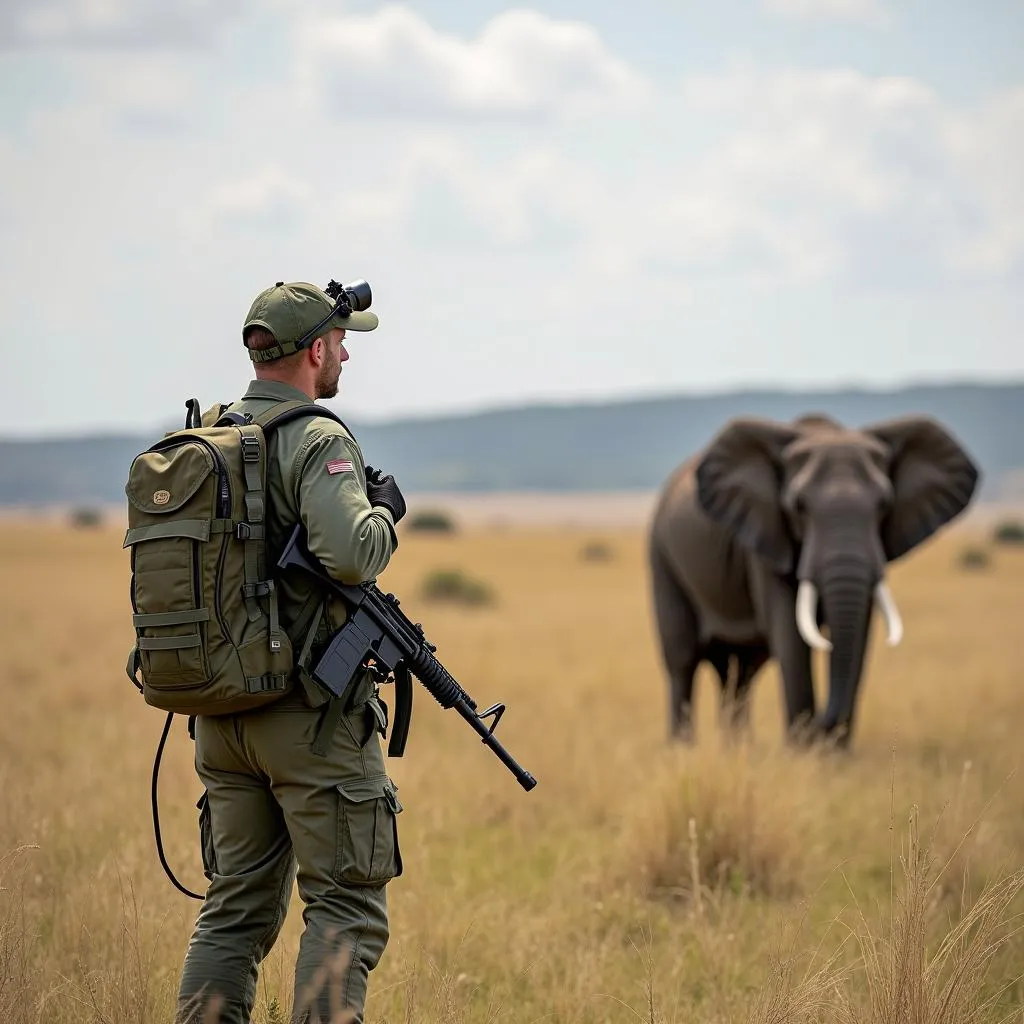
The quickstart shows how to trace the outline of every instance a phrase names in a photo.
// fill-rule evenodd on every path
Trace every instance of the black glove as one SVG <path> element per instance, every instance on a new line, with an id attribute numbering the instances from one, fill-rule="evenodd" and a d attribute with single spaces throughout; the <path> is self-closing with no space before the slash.
<path id="1" fill-rule="evenodd" d="M 366 465 L 367 495 L 371 505 L 380 506 L 388 509 L 392 516 L 393 521 L 397 523 L 405 514 L 407 510 L 406 503 L 402 494 L 392 475 L 385 475 L 382 471 Z"/>

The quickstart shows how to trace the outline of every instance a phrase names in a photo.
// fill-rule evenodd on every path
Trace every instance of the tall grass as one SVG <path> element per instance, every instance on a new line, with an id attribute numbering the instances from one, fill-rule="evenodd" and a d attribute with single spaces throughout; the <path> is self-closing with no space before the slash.
<path id="1" fill-rule="evenodd" d="M 1024 916 L 1015 906 L 1024 887 L 1024 868 L 1012 870 L 988 883 L 974 902 L 963 905 L 959 920 L 938 914 L 936 858 L 931 846 L 921 841 L 917 807 L 911 810 L 900 861 L 903 884 L 890 905 L 889 919 L 882 929 L 874 929 L 862 915 L 858 941 L 863 956 L 870 1011 L 865 1020 L 873 1024 L 979 1024 L 985 1020 L 1013 1020 L 1024 1007 L 1009 991 L 1024 977 L 1024 962 L 1000 963 L 1000 956 L 1021 933 Z M 937 916 L 946 925 L 934 940 L 931 921 Z M 1019 1005 L 999 1015 L 1000 1004 L 1005 1008 L 1008 995 Z"/>
<path id="2" fill-rule="evenodd" d="M 806 865 L 811 852 L 801 834 L 800 822 L 806 823 L 806 791 L 794 782 L 805 777 L 811 765 L 776 754 L 772 757 L 735 747 L 717 750 L 710 744 L 687 757 L 656 786 L 657 797 L 647 815 L 634 826 L 631 862 L 638 867 L 643 892 L 653 897 L 691 899 L 699 909 L 709 899 L 720 900 L 731 894 L 782 899 L 798 895 L 806 883 Z"/>
<path id="3" fill-rule="evenodd" d="M 32 922 L 26 913 L 23 877 L 26 867 L 27 848 L 17 848 L 0 857 L 0 1019 L 12 1021 L 31 1000 L 33 967 L 37 952 L 36 947 L 37 939 Z"/>
<path id="4" fill-rule="evenodd" d="M 939 542 L 894 571 L 892 584 L 908 629 L 901 648 L 871 650 L 852 751 L 844 757 L 792 752 L 783 746 L 778 673 L 769 667 L 754 685 L 750 734 L 737 744 L 719 735 L 716 689 L 708 671 L 698 674 L 697 745 L 678 749 L 665 743 L 665 687 L 653 645 L 639 533 L 608 533 L 617 556 L 595 568 L 578 557 L 585 534 L 567 529 L 408 535 L 386 585 L 415 606 L 418 582 L 445 556 L 500 584 L 501 603 L 473 612 L 431 604 L 418 613 L 445 664 L 478 701 L 507 703 L 498 735 L 540 783 L 527 795 L 458 717 L 418 699 L 405 758 L 388 762 L 406 808 L 398 820 L 406 871 L 390 888 L 392 940 L 370 983 L 367 1024 L 468 1024 L 478 1022 L 705 1024 L 871 1024 L 1023 1021 L 1024 913 L 1019 725 L 1024 719 L 1019 647 L 1013 645 L 1024 551 L 1008 548 L 985 574 L 962 574 L 951 557 L 961 539 Z M 127 608 L 127 562 L 114 529 L 78 530 L 7 523 L 0 533 L 0 561 L 17 585 L 0 588 L 0 618 L 8 627 L 0 680 L 0 1020 L 29 1024 L 135 1024 L 171 1020 L 181 962 L 197 905 L 177 895 L 158 867 L 149 818 L 148 777 L 162 718 L 143 705 L 122 674 L 131 631 Z M 186 885 L 200 885 L 191 745 L 181 727 L 172 733 L 161 781 L 162 826 L 169 859 Z M 280 941 L 262 967 L 254 1024 L 283 1024 L 292 1007 L 291 975 L 302 920 L 296 899 Z M 318 979 L 330 991 L 340 960 Z"/>

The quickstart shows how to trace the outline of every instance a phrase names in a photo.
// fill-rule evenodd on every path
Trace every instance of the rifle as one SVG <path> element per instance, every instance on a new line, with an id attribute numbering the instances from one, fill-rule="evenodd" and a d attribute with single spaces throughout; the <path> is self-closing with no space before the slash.
<path id="1" fill-rule="evenodd" d="M 402 756 L 407 738 L 412 706 L 411 675 L 415 676 L 444 709 L 453 708 L 470 724 L 526 791 L 534 788 L 537 780 L 516 762 L 493 734 L 506 706 L 500 702 L 479 713 L 476 704 L 433 654 L 437 648 L 426 639 L 421 624 L 411 622 L 400 608 L 400 602 L 394 594 L 383 594 L 375 583 L 345 584 L 332 578 L 305 544 L 303 527 L 299 524 L 294 529 L 277 563 L 278 570 L 300 569 L 314 576 L 344 602 L 349 616 L 343 626 L 334 633 L 310 674 L 336 698 L 342 698 L 355 673 L 372 658 L 376 671 L 381 666 L 394 675 L 396 690 L 396 710 L 388 752 L 390 756 Z"/>

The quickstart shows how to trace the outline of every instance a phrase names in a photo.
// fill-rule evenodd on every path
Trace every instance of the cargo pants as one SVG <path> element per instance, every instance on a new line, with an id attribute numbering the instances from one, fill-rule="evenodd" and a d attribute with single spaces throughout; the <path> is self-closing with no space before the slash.
<path id="1" fill-rule="evenodd" d="M 295 971 L 293 1023 L 362 1020 L 369 972 L 377 965 L 389 939 L 386 882 L 402 873 L 396 818 L 401 809 L 394 783 L 387 776 L 378 733 L 381 706 L 367 693 L 332 726 L 329 710 L 287 698 L 262 710 L 238 715 L 203 717 L 196 719 L 196 769 L 206 790 L 199 802 L 203 865 L 210 884 L 188 948 L 179 989 L 177 1021 L 189 1024 L 214 1020 L 221 1024 L 249 1024 L 257 987 L 258 965 L 268 954 L 284 923 L 294 880 L 304 905 L 304 924 Z M 211 996 L 220 1011 L 212 1014 Z"/>

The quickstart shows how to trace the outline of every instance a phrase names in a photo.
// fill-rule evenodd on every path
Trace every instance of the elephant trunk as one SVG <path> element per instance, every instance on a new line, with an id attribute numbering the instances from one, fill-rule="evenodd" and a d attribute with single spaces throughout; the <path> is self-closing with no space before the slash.
<path id="1" fill-rule="evenodd" d="M 796 600 L 796 619 L 801 636 L 811 647 L 829 652 L 829 696 L 818 726 L 826 733 L 835 733 L 842 743 L 849 737 L 868 642 L 871 617 L 876 603 L 886 624 L 890 646 L 901 641 L 902 623 L 884 577 L 886 561 L 872 511 L 856 500 L 857 488 L 843 478 L 834 482 L 830 499 L 819 504 L 805 539 L 797 574 L 800 581 Z M 819 618 L 828 626 L 828 640 L 818 628 Z"/>
<path id="2" fill-rule="evenodd" d="M 822 577 L 821 596 L 825 619 L 829 627 L 831 646 L 829 665 L 829 698 L 819 725 L 825 733 L 831 733 L 838 729 L 847 733 L 852 721 L 854 705 L 862 671 L 873 602 L 873 581 L 863 563 L 840 564 L 829 567 Z"/>

